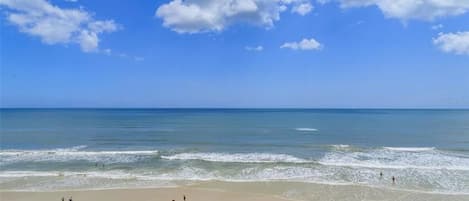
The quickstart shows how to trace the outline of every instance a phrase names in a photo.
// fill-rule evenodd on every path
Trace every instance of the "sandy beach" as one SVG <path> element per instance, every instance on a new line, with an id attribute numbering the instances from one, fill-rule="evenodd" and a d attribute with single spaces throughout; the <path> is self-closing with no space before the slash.
<path id="1" fill-rule="evenodd" d="M 221 200 L 228 201 L 271 201 L 304 200 L 327 201 L 334 200 L 361 201 L 365 200 L 396 201 L 465 201 L 469 200 L 469 195 L 458 195 L 426 193 L 374 188 L 351 185 L 336 185 L 314 184 L 305 185 L 300 183 L 278 182 L 254 182 L 250 183 L 238 182 L 207 182 L 191 186 L 180 187 L 134 189 L 83 190 L 71 191 L 35 192 L 18 192 L 6 191 L 0 192 L 0 197 L 2 201 L 43 201 L 60 200 L 63 196 L 67 200 L 71 195 L 74 201 L 92 201 L 96 200 L 105 201 L 129 201 L 140 200 L 144 201 L 175 200 L 183 200 L 183 195 L 186 195 L 188 201 L 217 201 Z"/>
<path id="2" fill-rule="evenodd" d="M 175 200 L 183 200 L 183 195 L 187 195 L 186 200 L 197 201 L 213 201 L 217 200 L 232 201 L 242 200 L 247 201 L 286 201 L 286 199 L 282 199 L 271 195 L 222 191 L 214 190 L 191 188 L 182 188 L 167 188 L 145 189 L 123 189 L 101 190 L 73 191 L 43 192 L 2 192 L 0 197 L 2 201 L 33 201 L 31 200 L 42 201 L 59 200 L 63 197 L 65 197 L 67 201 L 69 197 L 72 196 L 73 200 L 82 201 L 92 201 L 96 200 L 105 201 L 127 201 L 140 200 L 144 201 Z"/>

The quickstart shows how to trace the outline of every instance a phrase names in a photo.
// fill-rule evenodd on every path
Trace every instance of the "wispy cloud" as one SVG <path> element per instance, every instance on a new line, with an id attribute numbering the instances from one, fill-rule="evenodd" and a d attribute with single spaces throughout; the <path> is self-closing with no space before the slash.
<path id="1" fill-rule="evenodd" d="M 258 51 L 263 51 L 264 47 L 263 49 L 263 46 L 257 46 L 253 47 L 251 46 L 247 46 L 246 45 L 245 50 L 250 51 L 255 51 L 260 52 Z"/>
<path id="2" fill-rule="evenodd" d="M 51 45 L 56 44 L 65 44 L 74 43 L 79 44 L 83 52 L 99 52 L 99 48 L 100 34 L 114 32 L 122 28 L 112 20 L 95 20 L 91 14 L 80 8 L 74 9 L 66 9 L 55 6 L 44 0 L 0 0 L 0 6 L 5 7 L 7 11 L 6 16 L 8 21 L 19 28 L 19 31 L 32 36 L 39 37 L 43 43 Z"/>
<path id="3" fill-rule="evenodd" d="M 140 62 L 144 61 L 144 57 L 138 56 L 132 56 L 126 53 L 119 52 L 115 52 L 110 49 L 104 49 L 98 52 L 106 55 L 109 56 L 117 57 L 123 59 L 134 60 L 132 61 Z"/>
<path id="4" fill-rule="evenodd" d="M 460 55 L 469 55 L 469 31 L 467 32 L 445 33 L 440 33 L 438 37 L 433 39 L 433 43 L 441 50 L 448 53 L 452 53 Z"/>
<path id="5" fill-rule="evenodd" d="M 307 39 L 306 38 L 298 42 L 287 42 L 280 46 L 280 48 L 286 48 L 296 50 L 318 50 L 322 48 L 324 46 L 321 44 L 313 38 Z"/>
<path id="6" fill-rule="evenodd" d="M 432 25 L 431 28 L 433 30 L 438 30 L 443 28 L 444 26 L 441 24 L 435 24 L 437 25 Z"/>
<path id="7" fill-rule="evenodd" d="M 395 18 L 403 20 L 415 19 L 424 20 L 433 20 L 441 17 L 450 16 L 461 15 L 469 11 L 469 0 L 421 0 L 417 1 L 413 0 L 318 0 L 319 3 L 338 2 L 342 8 L 344 8 L 374 6 L 378 7 L 382 11 L 384 15 L 390 18 Z"/>

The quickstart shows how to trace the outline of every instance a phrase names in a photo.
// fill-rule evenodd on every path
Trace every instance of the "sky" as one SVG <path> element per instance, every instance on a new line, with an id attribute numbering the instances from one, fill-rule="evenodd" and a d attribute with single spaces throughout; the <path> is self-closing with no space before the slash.
<path id="1" fill-rule="evenodd" d="M 0 107 L 130 107 L 134 108 L 177 107 L 281 108 L 469 108 L 469 0 L 188 0 L 106 1 L 84 0 L 0 0 L 1 57 L 0 80 Z"/>

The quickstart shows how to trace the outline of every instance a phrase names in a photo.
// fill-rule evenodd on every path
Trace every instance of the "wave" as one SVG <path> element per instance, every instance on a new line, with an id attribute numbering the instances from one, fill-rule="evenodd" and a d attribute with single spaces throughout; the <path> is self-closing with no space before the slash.
<path id="1" fill-rule="evenodd" d="M 44 149 L 38 150 L 19 150 L 15 149 L 7 150 L 0 150 L 0 156 L 9 155 L 17 155 L 25 153 L 31 153 L 35 152 L 38 153 L 45 153 L 64 152 L 75 152 L 86 148 L 88 146 L 84 145 L 78 145 L 80 146 L 75 146 L 68 148 L 60 148 L 48 150 L 42 150 Z"/>
<path id="2" fill-rule="evenodd" d="M 59 162 L 80 161 L 84 161 L 106 163 L 130 163 L 154 157 L 162 158 L 168 160 L 200 160 L 214 162 L 227 162 L 250 163 L 275 163 L 279 162 L 290 163 L 306 163 L 310 161 L 285 154 L 255 153 L 181 153 L 173 155 L 162 156 L 158 150 L 139 150 L 117 151 L 99 151 L 83 150 L 86 146 L 79 146 L 65 149 L 41 150 L 0 150 L 0 164 L 9 164 L 23 162 Z"/>
<path id="3" fill-rule="evenodd" d="M 331 146 L 333 150 L 343 151 L 347 151 L 352 150 L 352 146 L 343 144 L 338 144 L 334 145 L 330 145 L 330 148 Z"/>
<path id="4" fill-rule="evenodd" d="M 445 169 L 450 170 L 458 170 L 465 171 L 469 170 L 469 158 L 456 156 L 452 154 L 439 151 L 432 147 L 419 148 L 403 147 L 385 147 L 378 149 L 372 149 L 356 151 L 344 151 L 340 149 L 336 151 L 332 151 L 325 154 L 318 162 L 319 164 L 333 166 L 361 167 L 368 168 L 395 169 L 418 169 L 441 170 Z"/>
<path id="5" fill-rule="evenodd" d="M 140 186 L 150 185 L 154 182 L 169 181 L 213 181 L 246 182 L 283 181 L 290 182 L 315 183 L 337 185 L 366 185 L 376 187 L 390 187 L 389 180 L 385 180 L 379 177 L 376 170 L 364 169 L 310 166 L 300 166 L 289 164 L 291 165 L 269 166 L 256 166 L 240 168 L 239 166 L 232 166 L 221 168 L 206 167 L 184 166 L 175 167 L 170 169 L 158 169 L 151 168 L 128 171 L 130 170 L 83 171 L 79 172 L 69 171 L 0 171 L 0 183 L 5 182 L 20 181 L 20 185 L 27 178 L 36 178 L 25 181 L 30 181 L 31 186 L 44 186 L 44 182 L 50 182 L 57 185 L 68 185 L 62 181 L 78 181 L 75 185 L 89 185 L 92 183 L 100 185 L 119 183 L 117 180 L 121 180 L 123 185 L 134 182 L 142 182 Z M 450 174 L 439 171 L 396 172 L 390 171 L 385 171 L 386 175 L 396 175 L 400 185 L 394 187 L 409 190 L 417 190 L 425 192 L 454 193 L 458 194 L 465 193 L 469 193 L 468 186 L 464 179 L 468 173 L 461 173 Z M 44 180 L 39 180 L 43 177 L 48 177 Z M 60 182 L 53 182 L 56 180 Z"/>
<path id="6" fill-rule="evenodd" d="M 301 128 L 295 128 L 296 131 L 307 132 L 311 132 L 318 131 L 318 129 L 312 128 L 303 127 Z"/>
<path id="7" fill-rule="evenodd" d="M 143 158 L 147 158 L 149 157 L 156 156 L 160 153 L 156 150 L 149 150 L 115 151 L 94 151 L 82 150 L 87 146 L 78 146 L 70 148 L 47 150 L 0 150 L 0 162 L 3 164 L 8 164 L 20 162 L 39 162 L 48 161 L 63 162 L 81 160 L 93 162 L 116 163 L 123 163 L 134 162 Z"/>
<path id="8" fill-rule="evenodd" d="M 427 151 L 431 151 L 435 150 L 435 147 L 384 147 L 384 149 L 395 151 L 399 151 L 416 152 Z"/>
<path id="9" fill-rule="evenodd" d="M 204 180 L 235 181 L 239 182 L 244 181 L 248 181 L 252 182 L 259 181 L 273 181 L 277 180 L 292 181 L 316 182 L 321 181 L 326 182 L 326 179 L 332 176 L 320 170 L 312 168 L 290 166 L 282 167 L 252 168 L 244 168 L 239 171 L 222 173 L 224 170 L 209 170 L 200 168 L 184 166 L 169 171 L 161 172 L 153 170 L 148 170 L 145 172 L 129 172 L 120 170 L 98 171 L 0 171 L 0 178 L 17 178 L 40 177 L 54 177 L 59 178 L 68 177 L 91 178 L 116 179 L 160 180 L 195 180 L 199 181 Z M 338 183 L 346 183 L 346 181 L 339 181 Z"/>
<path id="10" fill-rule="evenodd" d="M 59 171 L 55 170 L 43 171 L 11 171 L 17 169 L 11 169 L 7 171 L 0 171 L 0 184 L 7 182 L 23 181 L 31 176 L 30 182 L 43 181 L 42 177 L 47 177 L 44 182 L 30 185 L 35 187 L 40 186 L 46 182 L 58 180 L 55 184 L 62 185 L 62 181 L 78 180 L 85 185 L 89 185 L 88 178 L 98 185 L 109 183 L 114 184 L 120 182 L 124 185 L 128 182 L 143 182 L 142 185 L 147 185 L 155 182 L 170 181 L 208 181 L 212 180 L 235 182 L 280 181 L 311 183 L 319 183 L 337 185 L 353 185 L 357 184 L 378 187 L 389 187 L 389 181 L 378 176 L 379 172 L 383 172 L 387 177 L 391 175 L 396 176 L 400 184 L 397 188 L 416 190 L 427 192 L 450 193 L 469 193 L 467 179 L 469 175 L 469 158 L 449 154 L 435 149 L 431 151 L 398 151 L 386 148 L 364 149 L 359 149 L 349 145 L 329 145 L 341 149 L 352 149 L 350 150 L 331 150 L 316 162 L 285 154 L 257 153 L 182 153 L 171 155 L 158 155 L 165 160 L 198 160 L 214 162 L 228 162 L 240 164 L 221 165 L 211 165 L 195 163 L 175 163 L 176 166 L 169 168 L 165 166 L 139 166 L 134 169 L 125 169 L 103 170 L 90 169 L 82 171 Z M 152 154 L 157 153 L 150 151 L 114 151 L 98 153 L 115 154 L 129 153 L 134 157 L 140 154 Z M 71 152 L 84 152 L 83 149 Z M 253 164 L 255 163 L 270 163 L 268 164 Z M 117 181 L 106 181 L 110 179 Z M 90 152 L 96 154 L 99 152 Z"/>
<path id="11" fill-rule="evenodd" d="M 0 178 L 15 178 L 36 177 L 81 177 L 92 178 L 115 179 L 138 179 L 139 176 L 121 171 L 90 171 L 84 172 L 62 171 L 0 171 Z"/>
<path id="12" fill-rule="evenodd" d="M 249 163 L 275 163 L 279 162 L 288 163 L 307 163 L 312 161 L 310 161 L 285 154 L 280 154 L 258 153 L 237 153 L 233 154 L 227 153 L 182 153 L 169 156 L 161 156 L 161 158 L 169 160 L 200 160 L 214 162 L 226 162 Z"/>
<path id="13" fill-rule="evenodd" d="M 0 178 L 13 178 L 32 177 L 45 177 L 60 176 L 60 174 L 59 172 L 47 171 L 4 171 L 0 172 Z"/>
<path id="14" fill-rule="evenodd" d="M 70 152 L 66 151 L 4 151 L 0 152 L 0 156 L 9 156 L 30 155 L 36 155 L 40 154 L 53 155 L 69 155 L 74 156 L 72 155 L 78 156 L 83 155 L 87 156 L 92 155 L 152 155 L 160 153 L 156 150 L 153 151 L 74 151 Z"/>

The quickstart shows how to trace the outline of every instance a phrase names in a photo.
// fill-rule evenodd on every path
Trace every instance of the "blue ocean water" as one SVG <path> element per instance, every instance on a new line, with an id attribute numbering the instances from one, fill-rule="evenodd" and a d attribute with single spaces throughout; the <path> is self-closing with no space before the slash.
<path id="1" fill-rule="evenodd" d="M 364 109 L 0 109 L 0 188 L 21 190 L 75 188 L 125 187 L 131 185 L 144 185 L 153 186 L 189 181 L 194 182 L 212 180 L 243 182 L 256 181 L 292 181 L 315 183 L 362 185 L 437 193 L 469 194 L 469 110 L 398 110 Z M 392 185 L 388 179 L 392 176 L 398 178 L 399 185 Z M 385 177 L 378 176 L 381 171 Z"/>

